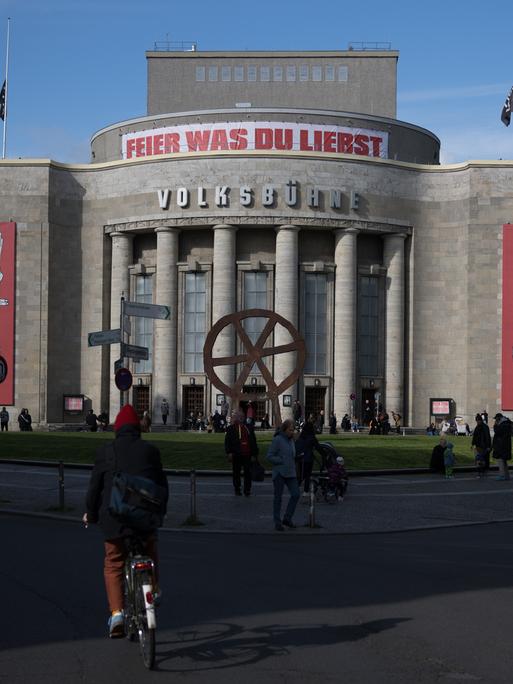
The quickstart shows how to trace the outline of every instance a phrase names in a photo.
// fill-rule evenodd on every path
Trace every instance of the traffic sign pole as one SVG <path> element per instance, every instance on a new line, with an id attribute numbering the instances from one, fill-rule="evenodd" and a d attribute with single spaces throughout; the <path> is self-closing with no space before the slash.
<path id="1" fill-rule="evenodd" d="M 124 353 L 125 343 L 124 345 L 125 339 L 124 319 L 125 315 L 125 299 L 122 294 L 120 304 L 120 332 L 121 336 L 120 343 L 120 358 L 122 363 L 122 367 L 125 367 L 125 360 Z M 120 410 L 124 405 L 124 393 L 122 389 L 120 389 Z"/>

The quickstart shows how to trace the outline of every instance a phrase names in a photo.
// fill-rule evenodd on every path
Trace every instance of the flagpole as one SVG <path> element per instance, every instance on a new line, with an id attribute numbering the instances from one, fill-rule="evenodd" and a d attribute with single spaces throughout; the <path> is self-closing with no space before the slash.
<path id="1" fill-rule="evenodd" d="M 6 153 L 6 145 L 7 123 L 8 101 L 8 80 L 9 58 L 10 27 L 10 16 L 7 21 L 7 36 L 6 59 L 5 86 L 4 116 L 3 127 L 3 140 L 2 155 L 2 159 L 5 159 Z"/>

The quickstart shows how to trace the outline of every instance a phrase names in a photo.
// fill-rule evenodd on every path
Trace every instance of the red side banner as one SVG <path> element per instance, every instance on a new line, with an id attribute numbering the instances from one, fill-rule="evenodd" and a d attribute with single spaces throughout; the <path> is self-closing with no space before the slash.
<path id="1" fill-rule="evenodd" d="M 15 249 L 16 223 L 0 223 L 0 406 L 14 404 L 14 337 L 15 315 Z"/>
<path id="2" fill-rule="evenodd" d="M 503 226 L 503 252 L 502 275 L 502 377 L 501 385 L 502 389 L 501 400 L 501 408 L 504 410 L 513 410 L 513 225 L 507 224 Z"/>

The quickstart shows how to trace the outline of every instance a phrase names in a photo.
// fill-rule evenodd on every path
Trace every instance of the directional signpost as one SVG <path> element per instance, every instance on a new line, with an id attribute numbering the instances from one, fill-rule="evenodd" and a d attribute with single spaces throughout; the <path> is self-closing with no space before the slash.
<path id="1" fill-rule="evenodd" d="M 125 315 L 130 316 L 167 320 L 170 318 L 170 307 L 156 304 L 148 304 L 137 302 L 124 302 L 124 311 Z"/>
<path id="2" fill-rule="evenodd" d="M 122 351 L 121 355 L 124 359 L 126 357 L 131 358 L 137 361 L 149 359 L 149 350 L 147 347 L 143 347 L 124 343 L 122 346 Z"/>
<path id="3" fill-rule="evenodd" d="M 126 301 L 122 295 L 120 305 L 120 327 L 117 329 L 93 332 L 88 334 L 88 346 L 94 346 L 120 344 L 120 358 L 114 363 L 115 383 L 120 392 L 120 406 L 123 407 L 123 392 L 128 391 L 132 385 L 132 374 L 125 366 L 125 359 L 130 358 L 136 361 L 149 360 L 149 348 L 128 344 L 125 340 L 125 335 L 130 336 L 132 328 L 129 316 L 165 320 L 169 320 L 171 313 L 170 307 L 163 305 Z"/>
<path id="4" fill-rule="evenodd" d="M 120 329 L 114 329 L 112 330 L 101 331 L 93 332 L 88 334 L 88 346 L 94 346 L 115 344 L 121 342 L 121 333 Z"/>

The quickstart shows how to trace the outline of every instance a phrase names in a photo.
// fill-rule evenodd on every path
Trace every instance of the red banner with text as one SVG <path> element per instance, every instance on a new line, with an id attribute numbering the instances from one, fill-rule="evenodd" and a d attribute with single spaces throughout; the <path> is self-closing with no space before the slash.
<path id="1" fill-rule="evenodd" d="M 15 317 L 15 261 L 16 223 L 0 223 L 0 406 L 14 404 L 14 339 Z"/>

